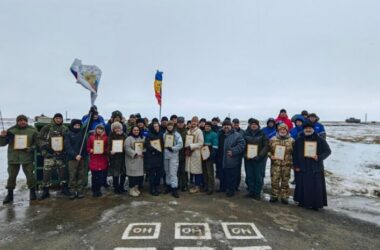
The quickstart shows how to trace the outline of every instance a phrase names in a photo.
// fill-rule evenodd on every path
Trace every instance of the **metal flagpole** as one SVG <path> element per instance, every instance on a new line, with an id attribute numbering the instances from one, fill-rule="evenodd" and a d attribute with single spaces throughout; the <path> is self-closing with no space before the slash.
<path id="1" fill-rule="evenodd" d="M 163 88 L 162 85 L 163 84 L 161 80 L 160 96 L 161 98 L 160 104 L 159 115 L 159 119 L 161 122 L 162 107 L 163 100 L 162 91 Z"/>
<path id="2" fill-rule="evenodd" d="M 1 109 L 0 111 L 0 118 L 2 126 L 2 130 L 4 131 L 5 129 L 3 119 Z"/>

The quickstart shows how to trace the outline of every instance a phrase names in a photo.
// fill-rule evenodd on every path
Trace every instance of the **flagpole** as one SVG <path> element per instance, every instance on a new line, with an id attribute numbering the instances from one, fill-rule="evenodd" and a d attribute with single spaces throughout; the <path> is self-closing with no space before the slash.
<path id="1" fill-rule="evenodd" d="M 3 132 L 5 129 L 3 119 L 1 109 L 0 111 L 0 116 L 2 127 Z"/>
<path id="2" fill-rule="evenodd" d="M 161 121 L 162 107 L 163 100 L 162 96 L 163 98 L 162 93 L 162 88 L 163 90 L 162 81 L 161 83 L 161 87 L 160 92 L 161 100 L 159 112 L 159 120 Z"/>

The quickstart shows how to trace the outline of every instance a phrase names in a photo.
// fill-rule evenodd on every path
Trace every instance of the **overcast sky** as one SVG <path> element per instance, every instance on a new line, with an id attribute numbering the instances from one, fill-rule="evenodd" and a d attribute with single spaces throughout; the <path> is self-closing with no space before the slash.
<path id="1" fill-rule="evenodd" d="M 75 57 L 81 59 L 84 64 L 96 64 L 103 72 L 96 104 L 104 117 L 108 118 L 113 110 L 119 110 L 126 114 L 138 112 L 151 118 L 158 115 L 159 108 L 154 96 L 153 85 L 155 70 L 164 70 L 163 93 L 163 115 L 182 114 L 188 118 L 194 114 L 208 118 L 218 115 L 223 118 L 228 115 L 245 119 L 252 117 L 263 119 L 277 115 L 280 108 L 286 108 L 291 115 L 305 109 L 318 113 L 322 120 L 342 120 L 351 116 L 363 118 L 366 111 L 370 120 L 380 120 L 380 0 L 301 0 L 297 1 L 253 0 L 137 0 L 133 1 L 121 0 L 0 0 L 0 107 L 5 117 L 13 117 L 22 112 L 32 117 L 42 113 L 51 116 L 56 112 L 68 111 L 71 118 L 82 116 L 90 107 L 90 92 L 77 84 L 69 68 Z"/>

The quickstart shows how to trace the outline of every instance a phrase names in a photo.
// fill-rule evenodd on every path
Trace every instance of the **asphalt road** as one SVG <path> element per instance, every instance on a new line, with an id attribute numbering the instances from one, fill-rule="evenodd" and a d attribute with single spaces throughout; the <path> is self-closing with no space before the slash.
<path id="1" fill-rule="evenodd" d="M 380 228 L 330 211 L 323 210 L 318 212 L 301 208 L 294 205 L 271 204 L 266 200 L 258 201 L 244 198 L 245 191 L 239 192 L 235 197 L 227 198 L 222 194 L 213 195 L 180 193 L 180 200 L 167 195 L 153 197 L 145 192 L 141 197 L 133 198 L 126 195 L 115 195 L 109 190 L 102 198 L 92 198 L 89 191 L 84 199 L 71 201 L 57 194 L 46 200 L 29 203 L 27 190 L 16 193 L 14 205 L 0 205 L 0 249 L 159 249 L 262 249 L 380 249 Z"/>

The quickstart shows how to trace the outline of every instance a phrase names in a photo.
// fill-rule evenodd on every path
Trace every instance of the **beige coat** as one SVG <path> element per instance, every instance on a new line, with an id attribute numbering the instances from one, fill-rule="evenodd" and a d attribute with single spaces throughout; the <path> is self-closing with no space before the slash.
<path id="1" fill-rule="evenodd" d="M 191 173 L 192 174 L 202 174 L 202 164 L 201 153 L 200 148 L 204 145 L 204 141 L 203 132 L 198 128 L 194 128 L 196 129 L 191 129 L 186 133 L 189 135 L 193 135 L 194 137 L 194 141 L 190 146 L 190 147 L 192 151 L 192 155 L 190 156 L 186 156 L 186 171 Z"/>
<path id="2" fill-rule="evenodd" d="M 143 158 L 137 157 L 135 159 L 136 151 L 134 150 L 134 146 L 135 142 L 140 142 L 144 143 L 145 139 L 140 137 L 136 138 L 129 136 L 125 141 L 124 145 L 125 151 L 125 156 L 126 170 L 127 176 L 135 176 L 135 177 L 144 175 L 144 165 Z"/>

